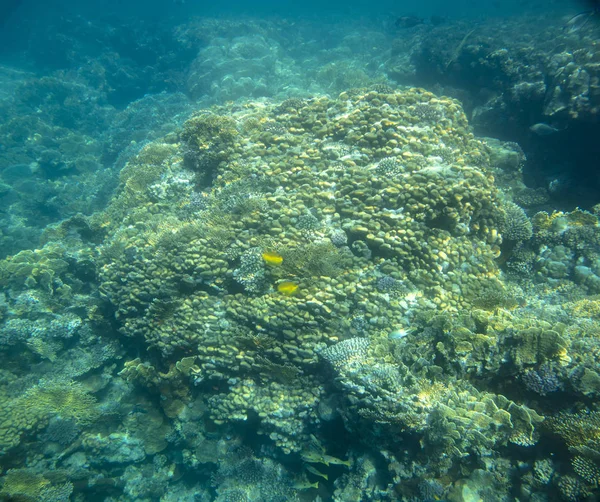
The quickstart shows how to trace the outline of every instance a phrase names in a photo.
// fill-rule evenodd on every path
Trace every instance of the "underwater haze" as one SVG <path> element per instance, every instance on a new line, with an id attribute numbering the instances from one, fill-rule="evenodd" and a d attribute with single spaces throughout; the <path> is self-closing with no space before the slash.
<path id="1" fill-rule="evenodd" d="M 480 15 L 484 16 L 511 15 L 531 11 L 543 12 L 574 9 L 585 10 L 576 4 L 579 0 L 560 1 L 556 0 L 508 0 L 484 2 L 473 0 L 457 0 L 450 2 L 443 0 L 427 0 L 423 2 L 412 0 L 401 1 L 395 0 L 385 0 L 375 3 L 365 0 L 320 2 L 316 0 L 300 2 L 293 0 L 266 0 L 255 2 L 236 0 L 220 4 L 193 0 L 107 0 L 103 2 L 81 2 L 65 0 L 19 0 L 18 15 L 26 17 L 37 17 L 43 12 L 47 14 L 59 14 L 101 16 L 108 13 L 121 17 L 131 16 L 140 19 L 156 18 L 164 21 L 170 18 L 210 15 L 218 16 L 229 15 L 254 15 L 267 16 L 271 14 L 283 16 L 308 16 L 321 19 L 323 15 L 340 14 L 350 14 L 358 16 L 379 16 L 383 14 L 392 14 L 409 13 L 423 15 L 441 15 L 457 17 Z M 16 0 L 4 0 L 8 4 Z"/>
<path id="2" fill-rule="evenodd" d="M 306 2 L 279 1 L 207 3 L 191 0 L 77 2 L 62 0 L 1 0 L 0 5 L 0 500 L 10 502 L 436 502 L 592 502 L 600 499 L 600 5 L 597 0 Z"/>

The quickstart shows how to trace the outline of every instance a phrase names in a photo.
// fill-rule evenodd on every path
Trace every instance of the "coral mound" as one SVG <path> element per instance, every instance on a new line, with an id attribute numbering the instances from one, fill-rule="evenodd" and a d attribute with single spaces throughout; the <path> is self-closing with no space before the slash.
<path id="1" fill-rule="evenodd" d="M 219 391 L 208 401 L 215 422 L 245 420 L 251 412 L 259 415 L 262 428 L 286 451 L 297 450 L 309 424 L 316 422 L 315 406 L 323 390 L 318 381 L 319 350 L 356 334 L 367 337 L 403 324 L 421 310 L 454 310 L 466 307 L 483 291 L 502 289 L 494 259 L 499 253 L 505 216 L 491 175 L 486 172 L 489 156 L 486 146 L 472 136 L 459 103 L 418 89 L 390 93 L 359 89 L 340 94 L 337 99 L 322 97 L 279 104 L 263 101 L 217 108 L 191 117 L 179 136 L 148 145 L 122 172 L 120 190 L 108 210 L 95 221 L 111 233 L 102 251 L 101 292 L 113 304 L 122 334 L 145 341 L 147 349 L 158 351 L 166 368 L 185 358 L 194 363 L 184 375 L 197 385 L 209 382 Z M 381 290 L 383 275 L 396 286 Z"/>

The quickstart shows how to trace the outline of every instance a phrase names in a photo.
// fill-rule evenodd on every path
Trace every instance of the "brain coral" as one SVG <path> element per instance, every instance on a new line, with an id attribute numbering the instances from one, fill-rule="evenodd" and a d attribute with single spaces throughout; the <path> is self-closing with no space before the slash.
<path id="1" fill-rule="evenodd" d="M 469 306 L 482 287 L 499 274 L 494 259 L 499 256 L 504 215 L 492 177 L 486 171 L 489 159 L 486 147 L 473 137 L 458 102 L 417 89 L 388 93 L 358 89 L 335 98 L 317 97 L 299 102 L 295 108 L 284 107 L 265 101 L 220 107 L 192 117 L 177 141 L 148 145 L 124 170 L 121 188 L 107 210 L 94 223 L 109 233 L 102 250 L 101 291 L 114 308 L 122 334 L 142 340 L 161 355 L 166 368 L 183 357 L 196 356 L 195 383 L 216 382 L 223 395 L 242 392 L 238 382 L 261 379 L 286 386 L 281 374 L 314 375 L 319 351 L 358 330 L 352 319 L 361 319 L 359 336 L 392 328 L 420 309 L 455 310 Z M 410 286 L 391 296 L 377 285 L 382 273 Z M 276 264 L 260 261 L 261 253 L 275 253 L 283 258 Z M 295 293 L 287 296 L 277 290 L 281 283 L 293 283 Z M 264 395 L 265 408 L 271 410 L 279 396 Z M 247 396 L 240 395 L 238 415 L 245 416 Z M 222 399 L 214 399 L 213 416 L 221 417 Z M 331 236 L 342 231 L 347 238 L 333 244 Z M 435 111 L 434 116 L 417 112 L 424 107 Z M 314 398 L 307 395 L 306 406 L 314 406 Z M 264 371 L 267 364 L 281 371 Z"/>

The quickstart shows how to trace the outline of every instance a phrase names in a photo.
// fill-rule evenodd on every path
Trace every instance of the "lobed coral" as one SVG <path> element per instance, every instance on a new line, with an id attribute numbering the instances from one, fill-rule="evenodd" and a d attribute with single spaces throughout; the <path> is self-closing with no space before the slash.
<path id="1" fill-rule="evenodd" d="M 370 336 L 405 323 L 405 317 L 429 309 L 456 310 L 470 304 L 500 273 L 493 259 L 499 254 L 504 213 L 498 209 L 498 194 L 486 170 L 488 150 L 472 136 L 457 102 L 416 89 L 401 92 L 356 90 L 335 99 L 315 98 L 283 106 L 248 103 L 240 113 L 224 107 L 192 117 L 183 127 L 180 144 L 146 147 L 124 172 L 120 191 L 102 218 L 112 233 L 101 251 L 100 291 L 115 307 L 121 333 L 144 340 L 148 348 L 157 350 L 166 368 L 185 358 L 194 358 L 194 371 L 185 375 L 196 386 L 212 385 L 217 391 L 207 402 L 210 417 L 217 425 L 228 426 L 256 414 L 260 433 L 266 433 L 284 452 L 297 451 L 318 422 L 317 405 L 321 395 L 317 356 L 336 362 L 347 345 L 351 354 L 356 344 L 356 376 L 374 395 L 389 392 L 379 409 L 362 409 L 361 413 L 403 421 L 418 431 L 426 414 L 417 417 L 422 407 L 394 398 L 407 374 L 401 375 L 387 362 L 376 363 L 367 374 L 359 376 Z M 193 177 L 202 187 L 202 204 L 183 210 L 191 199 L 190 181 Z M 151 161 L 150 178 L 143 182 L 150 152 L 157 148 L 157 158 Z M 161 371 L 147 376 L 154 385 L 165 385 Z M 113 226 L 114 216 L 127 212 L 123 226 Z M 294 295 L 283 294 L 280 284 L 294 284 Z M 264 262 L 265 253 L 277 253 L 277 263 Z M 424 380 L 405 384 L 417 394 Z M 343 341 L 344 330 L 362 337 Z M 455 152 L 450 156 L 439 156 L 440 147 Z M 451 398 L 452 390 L 435 390 Z"/>
<path id="2" fill-rule="evenodd" d="M 16 397 L 4 395 L 3 400 L 5 404 L 2 410 L 0 418 L 0 451 L 4 452 L 18 444 L 22 436 L 36 431 L 46 426 L 52 417 L 59 417 L 65 420 L 73 420 L 77 424 L 84 426 L 88 425 L 97 419 L 100 414 L 96 400 L 80 383 L 56 380 L 58 381 L 42 381 L 37 385 L 31 387 L 22 395 Z"/>

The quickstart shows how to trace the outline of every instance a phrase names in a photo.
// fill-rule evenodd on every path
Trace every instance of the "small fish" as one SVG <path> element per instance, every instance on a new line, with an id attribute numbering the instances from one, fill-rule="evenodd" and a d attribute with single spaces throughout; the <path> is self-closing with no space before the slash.
<path id="1" fill-rule="evenodd" d="M 289 281 L 285 281 L 280 283 L 277 285 L 277 290 L 281 293 L 287 296 L 290 296 L 294 294 L 298 289 L 298 284 L 294 282 Z"/>
<path id="2" fill-rule="evenodd" d="M 296 489 L 301 490 L 314 489 L 318 489 L 319 485 L 319 481 L 312 483 L 305 479 L 301 479 L 299 480 L 294 481 L 293 486 Z"/>
<path id="3" fill-rule="evenodd" d="M 326 449 L 321 444 L 317 438 L 312 434 L 310 434 L 310 442 L 311 450 L 305 450 L 308 451 L 318 451 L 322 453 L 325 453 Z"/>
<path id="4" fill-rule="evenodd" d="M 586 0 L 585 2 L 591 9 L 579 13 L 575 15 L 568 20 L 563 28 L 563 30 L 569 33 L 573 33 L 578 31 L 587 25 L 587 24 L 592 17 L 598 17 L 600 14 L 600 0 Z"/>
<path id="5" fill-rule="evenodd" d="M 328 455 L 323 455 L 323 459 L 326 463 L 326 465 L 332 464 L 335 465 L 343 465 L 351 468 L 351 464 L 350 460 L 342 460 L 332 456 Z"/>
<path id="6" fill-rule="evenodd" d="M 141 414 L 147 414 L 148 412 L 142 405 L 138 403 L 139 404 L 135 404 L 132 409 L 128 414 L 128 415 Z"/>
<path id="7" fill-rule="evenodd" d="M 388 335 L 388 339 L 393 340 L 399 340 L 404 338 L 408 335 L 408 331 L 406 329 L 402 328 L 397 328 L 389 333 Z"/>
<path id="8" fill-rule="evenodd" d="M 277 266 L 281 265 L 283 261 L 283 257 L 277 253 L 275 252 L 266 251 L 262 253 L 262 257 L 265 262 L 269 265 Z"/>
<path id="9" fill-rule="evenodd" d="M 539 136 L 548 136 L 565 130 L 567 128 L 559 129 L 551 125 L 541 122 L 542 123 L 537 123 L 533 125 L 529 128 L 530 131 Z"/>
<path id="10" fill-rule="evenodd" d="M 324 454 L 313 450 L 305 450 L 300 453 L 301 458 L 306 462 L 311 463 L 319 463 L 324 464 L 328 466 L 329 464 L 324 458 Z"/>
<path id="11" fill-rule="evenodd" d="M 328 475 L 320 472 L 314 467 L 310 465 L 305 465 L 304 468 L 309 472 L 314 475 L 324 478 L 326 480 L 328 480 Z"/>
<path id="12" fill-rule="evenodd" d="M 578 31 L 584 27 L 595 13 L 594 11 L 586 11 L 577 14 L 569 19 L 564 25 L 563 30 L 569 33 L 573 33 Z"/>
<path id="13" fill-rule="evenodd" d="M 396 19 L 395 24 L 395 28 L 411 28 L 425 23 L 424 19 L 414 16 L 408 15 L 410 16 L 402 16 Z"/>

